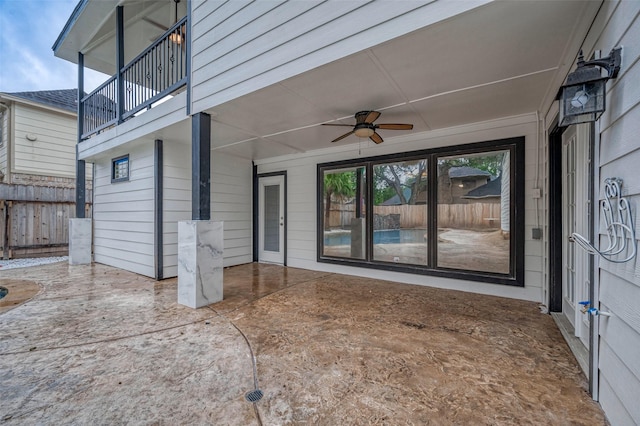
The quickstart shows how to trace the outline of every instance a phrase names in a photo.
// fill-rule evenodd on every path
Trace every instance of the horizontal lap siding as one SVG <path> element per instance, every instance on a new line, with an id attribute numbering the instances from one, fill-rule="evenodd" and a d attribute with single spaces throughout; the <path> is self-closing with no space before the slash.
<path id="1" fill-rule="evenodd" d="M 638 221 L 638 207 L 640 203 L 640 175 L 637 170 L 640 159 L 640 126 L 640 49 L 640 2 L 622 2 L 618 3 L 606 3 L 598 18 L 602 23 L 588 36 L 597 42 L 593 49 L 599 49 L 605 57 L 613 46 L 623 46 L 623 62 L 618 78 L 608 83 L 607 109 L 600 121 L 599 199 L 604 199 L 603 184 L 605 178 L 616 177 L 623 179 L 622 193 L 631 203 L 635 221 L 636 235 L 640 236 Z M 640 394 L 640 312 L 640 262 L 637 257 L 630 262 L 617 264 L 599 258 L 599 273 L 601 309 L 612 313 L 610 318 L 600 318 L 600 342 L 599 363 L 601 384 L 599 395 L 600 403 L 613 424 L 640 424 L 640 406 L 637 399 Z M 598 233 L 600 248 L 608 244 L 605 228 L 601 225 Z"/>
<path id="2" fill-rule="evenodd" d="M 178 143 L 167 140 L 163 142 L 163 158 L 164 162 L 163 175 L 163 277 L 168 278 L 177 276 L 178 230 L 178 222 L 191 220 L 191 147 L 187 144 Z"/>
<path id="3" fill-rule="evenodd" d="M 344 150 L 325 150 L 321 153 L 313 153 L 288 156 L 280 160 L 267 160 L 258 162 L 258 173 L 287 171 L 287 262 L 289 266 L 318 270 L 328 270 L 358 275 L 374 274 L 375 277 L 403 282 L 464 290 L 541 302 L 542 296 L 542 240 L 532 240 L 530 228 L 537 226 L 535 214 L 527 214 L 525 219 L 525 288 L 519 288 L 417 275 L 403 274 L 377 270 L 373 271 L 362 268 L 353 268 L 317 263 L 316 244 L 317 239 L 316 226 L 317 217 L 316 182 L 317 164 L 354 158 L 382 155 L 394 152 L 406 152 L 421 149 L 521 136 L 526 137 L 525 172 L 525 199 L 532 199 L 531 189 L 535 181 L 536 130 L 535 115 L 514 120 L 510 119 L 485 125 L 478 125 L 478 131 L 471 132 L 466 129 L 460 133 L 455 129 L 451 129 L 449 135 L 436 139 L 420 139 L 417 135 L 415 140 L 403 142 L 401 146 L 393 143 L 393 139 L 389 139 L 385 144 L 375 146 L 367 145 L 360 154 L 357 147 L 350 151 Z"/>
<path id="4" fill-rule="evenodd" d="M 111 159 L 100 160 L 95 163 L 94 204 L 94 253 L 95 261 L 127 270 L 151 277 L 155 276 L 154 269 L 154 184 L 153 177 L 154 169 L 153 144 L 150 142 L 144 145 L 133 147 L 126 151 L 119 151 L 112 154 L 113 158 L 129 153 L 130 179 L 124 182 L 111 183 Z"/>
<path id="5" fill-rule="evenodd" d="M 251 162 L 233 157 L 212 152 L 211 171 L 211 221 L 224 221 L 224 267 L 252 262 L 251 210 L 252 206 L 252 167 Z M 177 225 L 179 221 L 191 220 L 191 148 L 187 145 L 164 141 L 163 210 L 163 265 L 165 278 L 177 276 L 177 265 L 178 243 Z"/>
<path id="6" fill-rule="evenodd" d="M 231 1 L 227 2 L 208 0 L 193 3 L 192 20 L 192 112 L 202 111 L 259 89 L 410 32 L 424 26 L 480 5 L 485 2 L 446 2 L 442 1 L 424 2 L 321 1 L 263 2 Z M 361 19 L 362 16 L 377 17 L 374 19 Z"/>
<path id="7" fill-rule="evenodd" d="M 14 111 L 14 125 L 15 143 L 13 155 L 14 160 L 13 169 L 17 172 L 49 176 L 75 177 L 75 148 L 77 137 L 77 122 L 74 116 L 34 108 L 19 104 L 15 104 Z M 26 138 L 27 133 L 33 135 L 38 139 L 31 141 Z"/>
<path id="8" fill-rule="evenodd" d="M 212 220 L 224 222 L 224 267 L 252 262 L 253 257 L 252 252 L 252 165 L 250 161 L 231 156 L 218 153 L 214 151 L 212 155 L 212 169 L 211 216 Z"/>

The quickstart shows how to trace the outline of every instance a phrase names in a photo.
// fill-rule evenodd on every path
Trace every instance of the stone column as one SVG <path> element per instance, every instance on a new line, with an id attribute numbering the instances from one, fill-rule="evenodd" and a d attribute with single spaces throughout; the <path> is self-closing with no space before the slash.
<path id="1" fill-rule="evenodd" d="M 82 265 L 91 264 L 92 258 L 91 254 L 92 240 L 92 218 L 73 218 L 69 220 L 69 265 Z"/>
<path id="2" fill-rule="evenodd" d="M 178 222 L 178 303 L 194 308 L 202 307 L 223 300 L 223 222 L 200 220 Z"/>

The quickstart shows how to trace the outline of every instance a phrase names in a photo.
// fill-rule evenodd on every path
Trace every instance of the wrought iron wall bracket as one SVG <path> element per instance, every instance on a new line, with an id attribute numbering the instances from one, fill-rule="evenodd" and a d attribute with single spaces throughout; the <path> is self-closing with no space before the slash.
<path id="1" fill-rule="evenodd" d="M 609 261 L 615 263 L 624 263 L 636 258 L 637 246 L 634 224 L 630 207 L 628 200 L 621 193 L 622 179 L 618 178 L 607 178 L 605 181 L 605 198 L 600 204 L 601 215 L 605 223 L 608 241 L 608 247 L 603 250 L 596 249 L 588 240 L 578 233 L 571 233 L 572 241 L 591 254 L 596 254 Z M 624 253 L 630 248 L 630 252 L 625 258 L 621 259 L 615 258 L 619 255 Z"/>

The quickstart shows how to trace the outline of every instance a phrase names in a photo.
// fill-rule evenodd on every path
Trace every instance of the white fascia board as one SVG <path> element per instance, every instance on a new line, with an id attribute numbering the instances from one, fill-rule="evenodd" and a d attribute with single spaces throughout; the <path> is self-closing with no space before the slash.
<path id="1" fill-rule="evenodd" d="M 118 0 L 81 0 L 73 12 L 52 48 L 55 56 L 73 63 L 78 64 L 78 52 L 84 52 L 86 47 L 104 24 L 114 12 L 116 7 L 121 2 Z"/>
<path id="2" fill-rule="evenodd" d="M 159 131 L 187 118 L 186 109 L 186 91 L 184 91 L 165 102 L 158 105 L 138 116 L 132 118 L 112 128 L 79 143 L 78 146 L 78 154 L 80 160 L 100 157 L 104 153 L 127 143 L 144 137 Z"/>
<path id="3" fill-rule="evenodd" d="M 36 102 L 30 101 L 23 98 L 11 96 L 10 94 L 4 94 L 4 93 L 0 95 L 0 99 L 5 99 L 14 103 L 18 103 L 51 111 L 67 115 L 74 117 L 77 117 L 77 112 L 72 112 L 68 110 L 64 109 L 57 108 L 52 106 L 43 104 Z"/>

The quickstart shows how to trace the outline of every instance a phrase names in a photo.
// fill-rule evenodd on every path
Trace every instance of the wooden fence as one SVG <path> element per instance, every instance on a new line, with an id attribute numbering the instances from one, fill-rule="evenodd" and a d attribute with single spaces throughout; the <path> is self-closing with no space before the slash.
<path id="1" fill-rule="evenodd" d="M 499 203 L 471 203 L 467 204 L 438 204 L 438 227 L 443 228 L 470 229 L 496 229 L 500 228 L 501 207 Z M 426 228 L 427 205 L 399 205 L 397 206 L 374 206 L 374 213 L 379 215 L 400 214 L 400 228 Z M 334 228 L 346 228 L 350 226 L 351 220 L 354 216 L 355 204 L 332 204 L 329 221 L 329 227 Z"/>
<path id="2" fill-rule="evenodd" d="M 75 190 L 71 188 L 59 188 L 0 184 L 0 250 L 4 259 L 26 257 L 68 255 L 68 247 L 69 219 L 75 217 Z M 91 217 L 92 211 L 92 203 L 85 203 L 85 217 Z M 87 199 L 91 199 L 91 191 L 87 191 Z"/>

